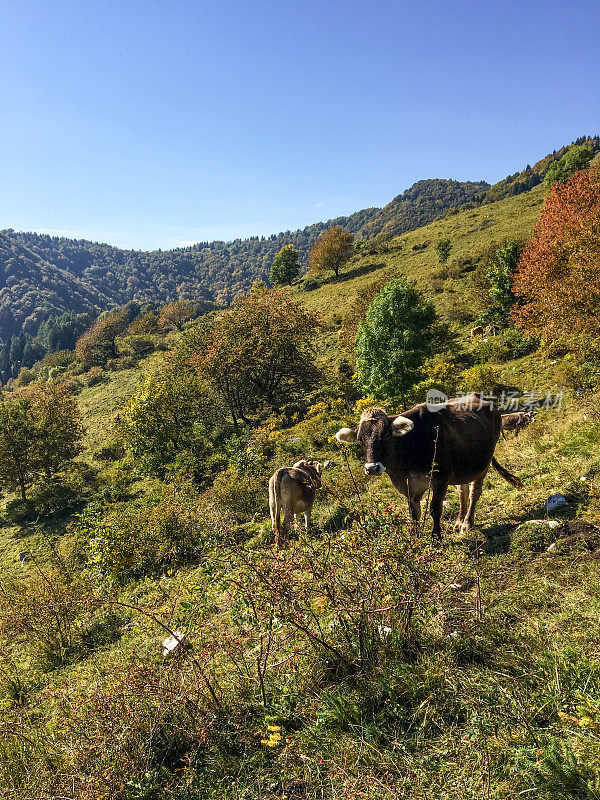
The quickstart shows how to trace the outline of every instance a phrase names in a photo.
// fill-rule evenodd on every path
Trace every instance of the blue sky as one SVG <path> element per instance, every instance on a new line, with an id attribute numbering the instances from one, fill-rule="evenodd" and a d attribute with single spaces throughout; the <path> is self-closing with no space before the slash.
<path id="1" fill-rule="evenodd" d="M 595 0 L 572 2 L 428 0 L 417 2 L 294 1 L 75 0 L 3 0 L 0 40 L 2 111 L 0 118 L 1 179 L 0 227 L 57 233 L 143 249 L 167 248 L 200 240 L 227 239 L 291 229 L 370 206 L 383 205 L 418 179 L 432 177 L 495 181 L 581 135 L 600 132 L 600 4 Z"/>

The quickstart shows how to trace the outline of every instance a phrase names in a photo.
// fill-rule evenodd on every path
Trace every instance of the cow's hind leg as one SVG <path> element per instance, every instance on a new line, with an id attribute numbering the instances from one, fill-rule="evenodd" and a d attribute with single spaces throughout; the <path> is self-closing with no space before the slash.
<path id="1" fill-rule="evenodd" d="M 482 493 L 484 480 L 486 476 L 487 470 L 471 484 L 468 512 L 461 528 L 465 531 L 469 530 L 474 527 L 475 521 L 475 510 L 476 504 Z"/>
<path id="2" fill-rule="evenodd" d="M 468 506 L 469 484 L 463 484 L 459 486 L 459 503 L 460 501 L 459 515 L 454 526 L 456 528 L 462 528 L 467 515 Z"/>

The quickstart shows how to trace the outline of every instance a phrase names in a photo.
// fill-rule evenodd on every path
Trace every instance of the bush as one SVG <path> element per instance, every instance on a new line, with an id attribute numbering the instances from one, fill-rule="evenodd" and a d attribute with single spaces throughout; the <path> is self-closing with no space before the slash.
<path id="1" fill-rule="evenodd" d="M 539 347 L 539 340 L 534 336 L 527 336 L 521 331 L 515 328 L 509 328 L 502 333 L 502 339 L 507 349 L 508 354 L 508 359 L 515 358 L 520 358 L 533 352 Z"/>
<path id="2" fill-rule="evenodd" d="M 228 529 L 229 520 L 208 502 L 208 498 L 200 495 L 188 486 L 167 488 L 141 500 L 117 503 L 106 508 L 99 503 L 92 504 L 78 519 L 76 550 L 92 572 L 102 581 L 123 582 L 133 577 L 162 574 L 166 570 L 197 559 L 206 549 L 212 547 L 222 539 Z"/>
<path id="3" fill-rule="evenodd" d="M 89 597 L 90 588 L 85 580 L 64 568 L 56 569 L 45 565 L 42 578 L 38 572 L 27 580 L 25 584 L 5 585 L 0 601 L 0 631 L 4 641 L 21 641 L 25 636 L 36 666 L 47 672 L 79 658 L 78 637 L 80 626 L 77 621 L 84 609 L 84 600 Z"/>
<path id="4" fill-rule="evenodd" d="M 485 394 L 495 394 L 501 386 L 499 373 L 492 367 L 486 364 L 480 364 L 465 370 L 462 374 L 460 384 L 463 390 L 469 392 L 482 392 Z"/>
<path id="5" fill-rule="evenodd" d="M 308 292 L 319 288 L 320 283 L 316 279 L 311 277 L 307 277 L 302 283 L 302 290 Z"/>
<path id="6" fill-rule="evenodd" d="M 261 517 L 268 513 L 268 495 L 266 483 L 264 477 L 250 474 L 230 468 L 217 476 L 213 486 L 213 496 L 219 508 L 240 523 L 249 521 L 257 516 Z"/>
<path id="7" fill-rule="evenodd" d="M 131 335 L 125 338 L 123 342 L 129 349 L 132 356 L 139 357 L 150 353 L 155 350 L 155 339 L 149 335 L 143 335 Z"/>
<path id="8" fill-rule="evenodd" d="M 237 617 L 245 608 L 253 610 L 258 625 L 263 626 L 263 619 L 275 618 L 283 632 L 288 631 L 288 647 L 302 658 L 316 652 L 322 668 L 334 671 L 349 671 L 376 663 L 377 654 L 396 636 L 408 633 L 425 611 L 424 596 L 439 564 L 435 549 L 422 533 L 411 532 L 397 506 L 379 506 L 374 509 L 356 511 L 356 521 L 349 530 L 319 542 L 312 542 L 302 533 L 297 544 L 281 552 L 238 552 L 239 568 L 231 573 L 229 590 L 234 601 L 233 612 Z M 304 666 L 297 664 L 301 673 Z"/>
<path id="9" fill-rule="evenodd" d="M 95 366 L 90 369 L 85 373 L 84 378 L 86 382 L 87 386 L 92 386 L 97 385 L 107 380 L 106 374 L 104 370 L 101 366 Z"/>
<path id="10" fill-rule="evenodd" d="M 6 503 L 6 516 L 8 521 L 14 524 L 18 524 L 35 519 L 36 515 L 36 509 L 34 501 L 30 499 L 25 500 L 19 499 L 14 499 Z"/>
<path id="11" fill-rule="evenodd" d="M 61 475 L 44 482 L 36 488 L 33 499 L 36 512 L 39 517 L 62 516 L 72 512 L 83 504 L 89 498 L 89 487 L 80 475 Z"/>

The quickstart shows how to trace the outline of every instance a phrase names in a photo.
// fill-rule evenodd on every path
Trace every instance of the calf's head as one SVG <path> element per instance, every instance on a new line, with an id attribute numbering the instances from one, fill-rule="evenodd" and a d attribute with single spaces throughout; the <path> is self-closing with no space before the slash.
<path id="1" fill-rule="evenodd" d="M 368 409 L 363 412 L 359 425 L 355 428 L 343 428 L 336 433 L 337 440 L 341 442 L 349 442 L 358 441 L 362 445 L 365 462 L 365 475 L 381 475 L 386 469 L 383 462 L 389 440 L 394 436 L 402 436 L 410 432 L 414 426 L 413 422 L 408 418 L 401 416 L 389 417 L 382 409 Z"/>
<path id="2" fill-rule="evenodd" d="M 293 465 L 293 468 L 302 470 L 310 476 L 313 482 L 315 488 L 319 488 L 321 485 L 321 475 L 324 465 L 317 461 L 309 460 L 300 460 Z"/>

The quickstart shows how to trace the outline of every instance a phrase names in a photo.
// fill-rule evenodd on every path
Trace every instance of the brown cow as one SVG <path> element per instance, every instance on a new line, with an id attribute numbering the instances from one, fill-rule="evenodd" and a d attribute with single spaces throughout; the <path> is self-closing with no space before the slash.
<path id="1" fill-rule="evenodd" d="M 522 486 L 521 481 L 501 466 L 492 455 L 501 432 L 501 414 L 493 404 L 475 395 L 465 397 L 449 400 L 433 409 L 422 403 L 400 415 L 388 416 L 382 409 L 371 409 L 363 412 L 359 425 L 353 429 L 346 428 L 339 430 L 335 437 L 341 442 L 359 441 L 362 445 L 365 462 L 365 474 L 378 476 L 387 471 L 394 487 L 408 499 L 412 517 L 416 524 L 421 514 L 420 501 L 430 485 L 432 490 L 430 512 L 433 519 L 433 537 L 440 540 L 443 502 L 449 484 L 460 485 L 460 512 L 456 524 L 468 531 L 474 524 L 475 506 L 481 494 L 485 476 L 491 464 L 505 480 L 517 487 Z M 466 497 L 471 483 L 470 498 Z"/>
<path id="2" fill-rule="evenodd" d="M 532 410 L 503 414 L 501 415 L 502 429 L 503 438 L 505 431 L 515 431 L 515 438 L 518 438 L 519 431 L 535 420 L 535 412 Z"/>
<path id="3" fill-rule="evenodd" d="M 471 338 L 473 338 L 477 336 L 483 336 L 484 332 L 484 330 L 482 326 L 475 326 L 471 331 Z"/>
<path id="4" fill-rule="evenodd" d="M 272 476 L 269 481 L 269 506 L 276 548 L 287 541 L 289 530 L 292 521 L 300 512 L 304 514 L 307 534 L 309 530 L 311 513 L 315 498 L 316 491 L 321 485 L 321 475 L 323 467 L 320 462 L 302 460 L 297 462 L 291 467 L 280 468 Z M 280 515 L 283 511 L 283 521 L 280 523 Z"/>

